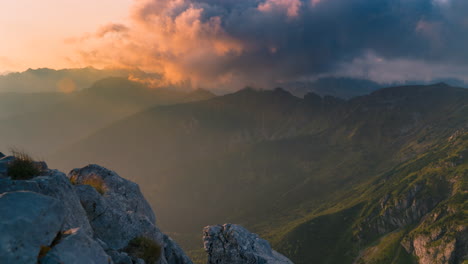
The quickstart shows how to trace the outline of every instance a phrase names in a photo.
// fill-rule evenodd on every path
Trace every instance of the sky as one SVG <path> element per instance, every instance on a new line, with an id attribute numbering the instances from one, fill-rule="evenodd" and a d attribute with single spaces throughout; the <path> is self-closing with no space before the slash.
<path id="1" fill-rule="evenodd" d="M 39 67 L 50 67 L 54 68 L 91 66 L 99 68 L 108 67 L 138 68 L 148 72 L 161 74 L 168 83 L 188 82 L 194 86 L 214 87 L 219 86 L 231 86 L 238 87 L 243 85 L 266 86 L 289 81 L 308 80 L 324 76 L 340 76 L 364 78 L 384 83 L 443 78 L 455 78 L 468 81 L 468 1 L 464 0 L 99 0 L 2 0 L 0 4 L 0 72 Z"/>
<path id="2" fill-rule="evenodd" d="M 31 68 L 47 67 L 56 68 L 75 67 L 67 58 L 76 51 L 76 47 L 66 44 L 67 39 L 82 35 L 88 32 L 94 32 L 97 27 L 112 22 L 125 22 L 128 17 L 132 0 L 42 0 L 0 0 L 0 72 L 11 71 L 19 71 Z"/>

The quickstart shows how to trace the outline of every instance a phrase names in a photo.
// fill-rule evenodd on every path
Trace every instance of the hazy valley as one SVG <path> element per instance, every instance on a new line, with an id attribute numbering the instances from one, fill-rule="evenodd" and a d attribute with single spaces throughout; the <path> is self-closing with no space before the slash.
<path id="1" fill-rule="evenodd" d="M 91 164 L 100 164 L 139 184 L 145 197 L 157 213 L 158 225 L 179 243 L 194 261 L 204 263 L 200 231 L 206 224 L 229 223 L 241 224 L 270 241 L 274 248 L 296 263 L 425 263 L 429 259 L 447 259 L 438 263 L 462 263 L 467 254 L 466 201 L 468 169 L 467 164 L 468 90 L 449 86 L 443 83 L 371 89 L 347 100 L 332 96 L 320 96 L 310 91 L 300 98 L 283 89 L 261 90 L 246 88 L 233 93 L 217 96 L 205 90 L 188 91 L 165 89 L 150 89 L 141 84 L 121 78 L 109 78 L 95 82 L 90 87 L 72 93 L 0 94 L 0 100 L 28 105 L 29 109 L 6 107 L 0 122 L 1 149 L 7 151 L 9 146 L 20 147 L 47 161 L 50 167 L 65 171 Z M 349 92 L 341 97 L 349 98 Z"/>

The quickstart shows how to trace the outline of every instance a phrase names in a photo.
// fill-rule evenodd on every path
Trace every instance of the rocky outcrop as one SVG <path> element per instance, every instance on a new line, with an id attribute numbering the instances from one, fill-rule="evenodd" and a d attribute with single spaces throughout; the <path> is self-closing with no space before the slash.
<path id="1" fill-rule="evenodd" d="M 291 264 L 292 262 L 282 255 L 272 249 L 267 241 L 262 239 L 257 235 L 250 232 L 244 228 L 238 225 L 228 224 L 222 225 L 208 226 L 204 228 L 204 248 L 208 255 L 208 264 L 243 264 L 247 263 L 252 264 Z"/>
<path id="2" fill-rule="evenodd" d="M 156 217 L 150 206 L 143 196 L 137 184 L 122 178 L 114 172 L 97 165 L 91 165 L 71 171 L 68 176 L 56 170 L 49 170 L 44 162 L 41 168 L 42 174 L 27 180 L 14 180 L 6 175 L 0 179 L 0 263 L 27 264 L 31 263 L 48 264 L 57 264 L 61 263 L 74 264 L 188 264 L 192 263 L 176 242 L 160 231 L 156 224 Z M 224 264 L 250 263 L 273 264 L 288 264 L 293 263 L 285 257 L 271 249 L 269 243 L 237 225 L 227 225 L 206 227 L 204 236 L 205 248 L 209 256 L 209 263 Z M 145 245 L 134 241 L 150 241 L 152 252 L 158 252 L 147 258 L 139 253 Z M 152 260 L 145 263 L 145 259 Z"/>
<path id="3" fill-rule="evenodd" d="M 468 252 L 468 230 L 466 226 L 454 226 L 450 228 L 451 232 L 448 231 L 441 228 L 431 230 L 429 233 L 422 233 L 418 234 L 413 237 L 408 239 L 402 244 L 408 252 L 417 256 L 420 264 L 450 264 L 461 263 L 468 258 L 467 254 Z M 458 232 L 455 234 L 452 233 L 454 231 Z"/>
<path id="4" fill-rule="evenodd" d="M 456 219 L 462 219 L 467 218 L 463 213 L 453 209 L 453 205 L 442 205 L 426 216 L 417 227 L 404 238 L 401 244 L 405 248 L 407 252 L 417 256 L 420 264 L 457 264 L 462 263 L 468 259 L 468 226 Z"/>
<path id="5" fill-rule="evenodd" d="M 14 263 L 18 264 L 25 263 L 37 263 L 38 257 L 41 247 L 50 245 L 61 229 L 63 224 L 64 216 L 64 208 L 59 200 L 40 194 L 32 192 L 19 191 L 0 194 L 0 263 Z"/>
<path id="6" fill-rule="evenodd" d="M 121 253 L 131 240 L 137 237 L 144 237 L 149 238 L 161 245 L 163 249 L 161 263 L 177 264 L 192 263 L 179 246 L 160 231 L 156 225 L 156 218 L 150 206 L 144 198 L 140 190 L 138 185 L 121 177 L 114 172 L 97 165 L 90 165 L 83 168 L 72 170 L 68 176 L 71 181 L 75 183 L 75 190 L 78 195 L 82 205 L 85 210 L 95 235 L 99 239 L 107 245 L 109 251 L 113 251 L 112 255 L 122 258 Z M 90 182 L 92 186 L 86 184 Z M 101 190 L 100 194 L 97 190 Z"/>
<path id="7" fill-rule="evenodd" d="M 147 237 L 163 247 L 163 253 L 158 264 L 191 264 L 190 260 L 175 242 L 159 230 L 155 224 L 156 218 L 150 206 L 143 196 L 137 184 L 121 178 L 116 173 L 96 165 L 91 165 L 81 169 L 74 169 L 68 177 L 62 172 L 47 169 L 47 165 L 40 163 L 42 174 L 27 180 L 12 180 L 6 173 L 0 180 L 0 263 L 39 263 L 43 264 L 68 263 L 90 263 L 145 264 L 144 260 L 131 256 L 124 251 L 130 240 L 139 237 Z M 5 166 L 7 173 L 8 161 L 3 158 Z M 101 185 L 101 193 L 95 190 Z"/>
<path id="8" fill-rule="evenodd" d="M 405 191 L 398 195 L 392 194 L 388 194 L 381 198 L 378 204 L 373 210 L 370 215 L 359 227 L 360 233 L 359 237 L 366 233 L 374 234 L 384 234 L 409 225 L 416 223 L 424 216 L 436 207 L 438 203 L 444 199 L 444 197 L 436 195 L 425 195 L 425 193 L 434 192 L 438 192 L 426 186 L 423 182 L 420 182 L 408 187 Z"/>

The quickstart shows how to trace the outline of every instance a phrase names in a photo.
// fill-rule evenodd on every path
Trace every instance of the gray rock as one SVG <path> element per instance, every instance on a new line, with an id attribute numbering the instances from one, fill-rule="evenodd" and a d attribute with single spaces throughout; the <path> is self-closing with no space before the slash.
<path id="1" fill-rule="evenodd" d="M 107 197 L 100 194 L 92 187 L 88 185 L 77 185 L 75 188 L 80 198 L 82 206 L 85 210 L 95 235 L 98 238 L 107 244 L 110 249 L 119 250 L 127 246 L 129 241 L 138 236 L 146 236 L 153 239 L 158 242 L 162 242 L 162 234 L 151 222 L 145 215 L 138 214 L 133 211 L 124 211 L 125 205 L 117 206 L 113 203 L 109 203 Z"/>
<path id="2" fill-rule="evenodd" d="M 173 264 L 177 264 L 192 263 L 192 262 L 186 255 L 177 243 L 168 236 L 164 234 L 163 233 L 164 245 L 165 245 L 164 250 L 164 254 L 165 258 L 167 261 L 167 263 Z"/>
<path id="3" fill-rule="evenodd" d="M 64 209 L 59 200 L 38 193 L 20 191 L 0 194 L 0 263 L 7 263 L 24 264 L 36 263 L 41 247 L 50 245 L 60 231 L 64 221 Z"/>
<path id="4" fill-rule="evenodd" d="M 9 163 L 15 159 L 13 156 L 4 156 L 0 158 L 0 177 L 6 177 L 8 172 L 8 167 Z"/>
<path id="5" fill-rule="evenodd" d="M 291 261 L 271 248 L 268 242 L 257 235 L 250 232 L 239 225 L 227 224 L 222 225 L 208 226 L 204 228 L 204 238 L 203 236 L 205 250 L 208 254 L 208 264 L 243 264 L 247 263 L 252 264 L 291 264 Z"/>
<path id="6" fill-rule="evenodd" d="M 92 230 L 78 196 L 75 192 L 73 186 L 64 173 L 56 170 L 49 170 L 47 176 L 38 177 L 34 179 L 38 184 L 42 194 L 51 196 L 60 200 L 63 204 L 65 208 L 65 217 L 64 228 L 65 230 L 79 227 L 89 236 L 93 236 Z"/>
<path id="7" fill-rule="evenodd" d="M 135 183 L 121 177 L 116 173 L 98 165 L 92 164 L 80 169 L 75 169 L 70 172 L 68 176 L 73 183 L 80 184 L 85 184 L 87 180 L 97 178 L 102 180 L 104 184 L 104 188 L 106 191 L 104 196 L 110 207 L 123 207 L 122 210 L 135 212 L 137 214 L 146 216 L 153 225 L 156 221 L 156 218 L 149 204 L 141 193 L 139 186 Z"/>
<path id="8" fill-rule="evenodd" d="M 74 189 L 69 180 L 64 173 L 56 170 L 49 170 L 46 172 L 47 176 L 42 176 L 36 177 L 30 180 L 12 180 L 8 178 L 4 179 L 0 179 L 0 193 L 24 190 L 25 191 L 30 191 L 39 193 L 58 199 L 63 204 L 65 221 L 63 227 L 65 230 L 78 227 L 83 229 L 82 230 L 90 236 L 93 234 L 85 212 L 82 207 L 79 199 L 74 190 Z"/>
<path id="9" fill-rule="evenodd" d="M 59 264 L 63 263 L 70 264 L 108 264 L 113 263 L 111 257 L 107 255 L 101 246 L 84 232 L 78 228 L 64 231 L 61 239 L 52 248 L 45 257 L 41 258 L 39 264 Z"/>
<path id="10" fill-rule="evenodd" d="M 160 244 L 163 248 L 162 256 L 160 263 L 178 264 L 181 263 L 192 263 L 176 243 L 162 233 L 155 224 L 155 216 L 150 206 L 143 196 L 137 184 L 129 181 L 122 178 L 114 172 L 106 169 L 97 165 L 90 165 L 84 168 L 72 170 L 68 176 L 72 182 L 76 183 L 75 189 L 85 210 L 95 235 L 95 237 L 101 240 L 109 247 L 108 252 L 113 250 L 119 252 L 127 246 L 130 240 L 140 236 L 144 236 L 149 238 Z M 95 188 L 85 184 L 90 182 L 99 183 L 105 191 L 102 195 Z M 110 253 L 114 258 L 115 262 L 119 261 L 126 262 L 116 253 Z"/>
<path id="11" fill-rule="evenodd" d="M 129 255 L 124 252 L 120 252 L 115 250 L 108 250 L 107 253 L 112 259 L 114 263 L 115 264 L 134 264 L 134 263 L 132 259 Z"/>
<path id="12" fill-rule="evenodd" d="M 39 193 L 41 192 L 38 183 L 34 180 L 12 180 L 9 178 L 3 178 L 5 179 L 0 179 L 0 194 L 8 192 L 23 191 L 29 191 Z"/>

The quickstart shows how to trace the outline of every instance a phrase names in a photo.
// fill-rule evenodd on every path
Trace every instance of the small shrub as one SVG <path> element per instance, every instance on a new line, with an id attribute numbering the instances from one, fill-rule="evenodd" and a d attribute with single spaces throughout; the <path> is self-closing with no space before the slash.
<path id="1" fill-rule="evenodd" d="M 102 195 L 107 191 L 107 189 L 104 182 L 100 177 L 96 176 L 90 176 L 92 177 L 88 177 L 83 180 L 78 181 L 76 177 L 72 177 L 70 178 L 70 182 L 74 185 L 80 184 L 92 186 L 94 189 Z"/>
<path id="2" fill-rule="evenodd" d="M 28 154 L 22 151 L 12 150 L 12 155 L 16 158 L 8 164 L 8 175 L 14 180 L 26 180 L 31 179 L 36 176 L 40 175 L 42 171 L 40 168 Z"/>
<path id="3" fill-rule="evenodd" d="M 151 239 L 142 236 L 134 238 L 130 241 L 128 245 L 124 250 L 126 252 L 131 256 L 142 259 L 148 264 L 154 264 L 160 259 L 161 255 L 161 246 L 157 243 Z"/>

